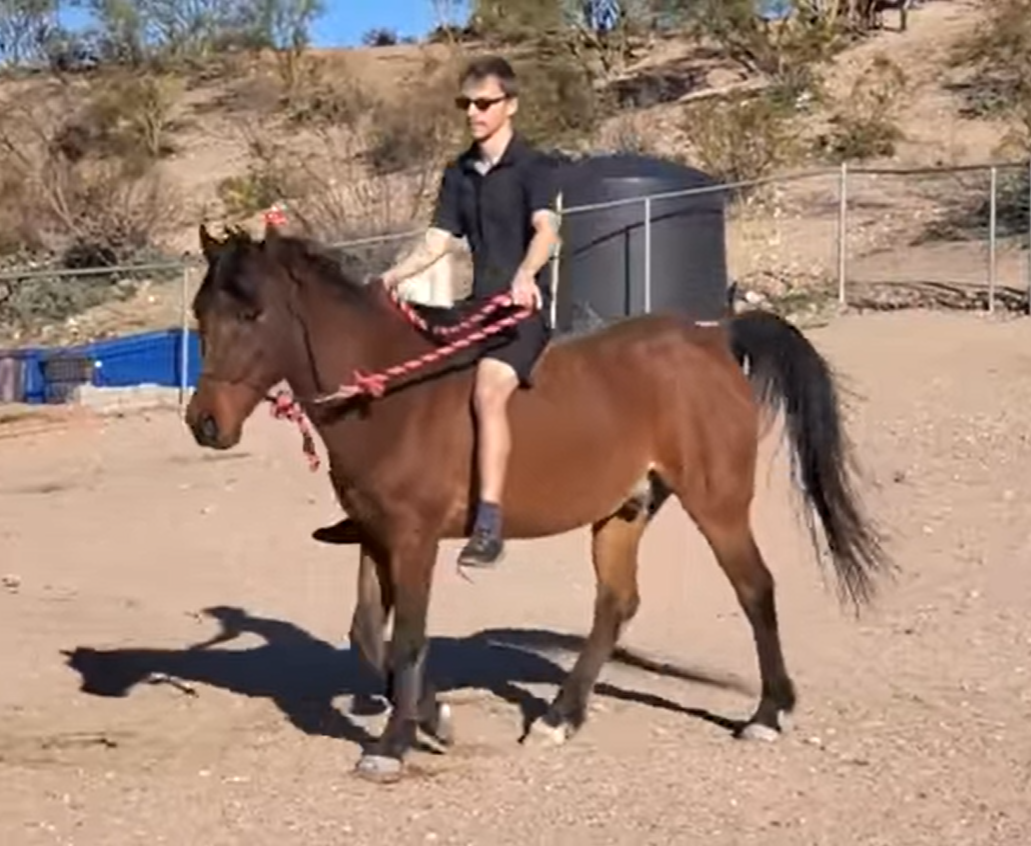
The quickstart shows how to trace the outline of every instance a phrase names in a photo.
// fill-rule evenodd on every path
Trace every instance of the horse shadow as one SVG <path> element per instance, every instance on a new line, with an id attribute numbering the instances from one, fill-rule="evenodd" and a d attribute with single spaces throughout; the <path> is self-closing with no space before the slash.
<path id="1" fill-rule="evenodd" d="M 382 683 L 353 648 L 336 646 L 287 621 L 252 615 L 239 607 L 217 606 L 202 612 L 219 623 L 221 631 L 207 640 L 179 649 L 147 648 L 96 649 L 82 645 L 64 653 L 66 664 L 80 675 L 80 691 L 100 697 L 125 697 L 141 684 L 169 684 L 189 695 L 197 695 L 192 683 L 213 686 L 245 697 L 271 700 L 294 727 L 310 735 L 344 739 L 365 748 L 375 738 L 353 718 L 383 712 Z M 426 669 L 440 693 L 480 689 L 520 708 L 525 730 L 546 711 L 548 703 L 523 687 L 532 684 L 560 685 L 568 672 L 551 655 L 581 649 L 583 637 L 540 629 L 484 629 L 466 638 L 432 637 Z M 700 709 L 679 704 L 656 694 L 632 690 L 607 682 L 599 682 L 595 689 L 597 695 L 695 717 L 733 732 L 743 723 Z M 613 661 L 645 672 L 750 694 L 751 690 L 738 680 L 660 663 L 625 650 L 618 650 Z M 214 648 L 250 634 L 260 637 L 265 643 L 246 649 Z M 347 714 L 333 703 L 339 696 L 351 697 L 352 705 Z"/>

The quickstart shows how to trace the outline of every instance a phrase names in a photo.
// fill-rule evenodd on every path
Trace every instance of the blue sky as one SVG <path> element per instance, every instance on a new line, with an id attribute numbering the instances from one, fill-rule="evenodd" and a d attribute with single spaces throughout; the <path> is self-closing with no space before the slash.
<path id="1" fill-rule="evenodd" d="M 314 44 L 319 47 L 342 46 L 353 46 L 359 44 L 363 34 L 372 29 L 381 28 L 395 31 L 400 37 L 424 35 L 436 25 L 434 5 L 430 0 L 325 0 L 325 12 L 313 27 L 312 36 Z M 72 29 L 82 27 L 88 20 L 81 10 L 62 7 L 59 17 L 64 25 Z M 452 0 L 442 5 L 453 10 L 457 17 L 464 18 L 465 3 Z"/>
<path id="2" fill-rule="evenodd" d="M 424 35 L 438 24 L 431 0 L 332 0 L 326 0 L 326 12 L 314 27 L 313 40 L 317 46 L 349 46 L 359 43 L 362 35 L 371 29 L 382 28 L 393 30 L 401 37 Z M 462 4 L 453 2 L 448 5 L 461 11 Z"/>

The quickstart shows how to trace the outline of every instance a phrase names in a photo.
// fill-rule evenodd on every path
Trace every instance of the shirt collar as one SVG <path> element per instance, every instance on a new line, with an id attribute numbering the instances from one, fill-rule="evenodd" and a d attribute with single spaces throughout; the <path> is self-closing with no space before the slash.
<path id="1" fill-rule="evenodd" d="M 518 132 L 514 132 L 512 137 L 501 156 L 496 162 L 490 163 L 483 158 L 478 145 L 474 142 L 462 154 L 460 159 L 463 169 L 477 171 L 491 170 L 504 166 L 516 163 L 527 155 L 530 149 L 527 143 Z"/>

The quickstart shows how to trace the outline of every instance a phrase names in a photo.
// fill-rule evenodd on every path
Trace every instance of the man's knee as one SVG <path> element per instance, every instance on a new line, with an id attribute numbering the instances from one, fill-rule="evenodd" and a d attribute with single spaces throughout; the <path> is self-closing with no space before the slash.
<path id="1" fill-rule="evenodd" d="M 474 401 L 477 411 L 490 413 L 504 409 L 510 396 L 518 386 L 518 376 L 510 365 L 495 359 L 486 358 L 480 361 L 477 369 L 474 392 Z"/>

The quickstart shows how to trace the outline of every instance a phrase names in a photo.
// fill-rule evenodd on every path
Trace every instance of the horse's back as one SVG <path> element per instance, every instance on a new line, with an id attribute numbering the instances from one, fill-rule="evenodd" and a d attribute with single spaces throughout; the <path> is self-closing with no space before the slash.
<path id="1" fill-rule="evenodd" d="M 554 380 L 562 381 L 567 371 L 574 370 L 580 375 L 593 370 L 604 371 L 609 378 L 619 375 L 611 372 L 611 367 L 616 364 L 624 365 L 621 369 L 628 372 L 637 368 L 626 366 L 646 361 L 649 368 L 661 368 L 665 357 L 690 347 L 692 352 L 710 354 L 714 351 L 729 349 L 725 324 L 721 321 L 696 321 L 687 316 L 671 312 L 659 312 L 623 318 L 590 330 L 559 335 L 552 340 L 538 361 L 535 378 L 535 384 L 546 384 Z"/>
<path id="2" fill-rule="evenodd" d="M 512 402 L 512 426 L 538 437 L 559 438 L 559 433 L 588 442 L 605 438 L 611 447 L 614 442 L 627 443 L 647 439 L 649 433 L 664 427 L 667 416 L 674 412 L 669 401 L 673 395 L 682 395 L 685 377 L 700 385 L 737 370 L 723 323 L 699 324 L 687 317 L 673 313 L 659 313 L 623 319 L 584 334 L 553 340 L 541 355 L 534 370 L 532 388 L 517 393 Z"/>

